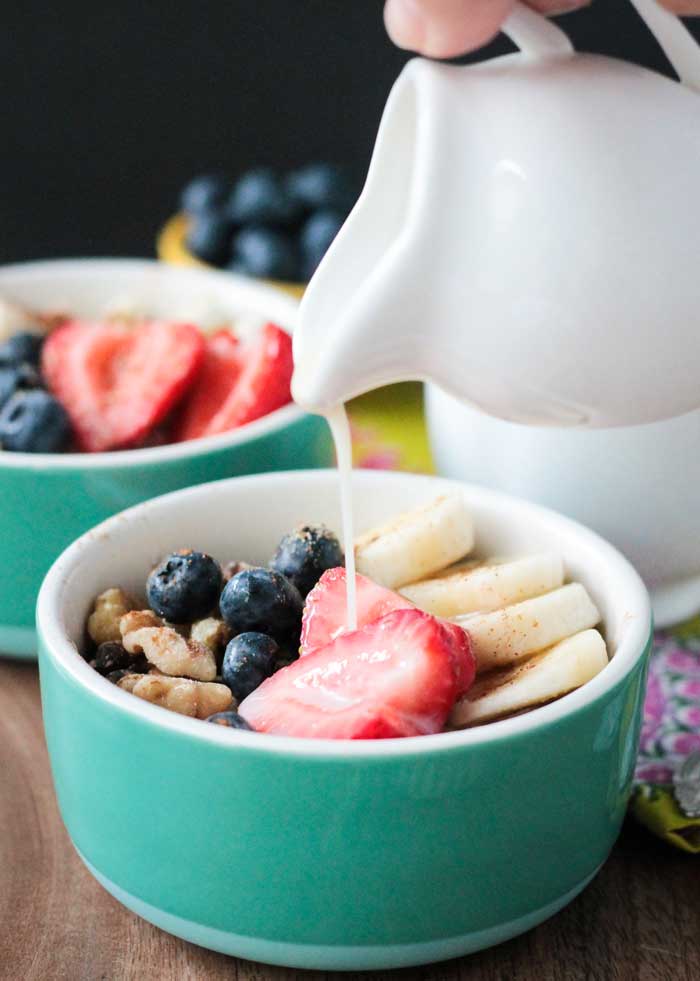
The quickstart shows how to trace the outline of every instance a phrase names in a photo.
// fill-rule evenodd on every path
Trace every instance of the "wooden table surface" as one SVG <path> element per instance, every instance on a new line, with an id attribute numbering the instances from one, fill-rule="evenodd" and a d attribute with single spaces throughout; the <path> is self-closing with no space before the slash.
<path id="1" fill-rule="evenodd" d="M 529 933 L 491 950 L 437 965 L 394 972 L 328 975 L 270 967 L 225 957 L 168 936 L 120 906 L 88 874 L 73 851 L 57 811 L 42 731 L 38 678 L 35 665 L 0 660 L 0 978 L 4 981 L 232 981 L 319 981 L 323 977 L 434 981 L 517 981 L 524 978 L 551 981 L 696 981 L 700 978 L 700 862 L 669 848 L 629 822 L 603 871 L 577 900 L 554 918 Z"/>

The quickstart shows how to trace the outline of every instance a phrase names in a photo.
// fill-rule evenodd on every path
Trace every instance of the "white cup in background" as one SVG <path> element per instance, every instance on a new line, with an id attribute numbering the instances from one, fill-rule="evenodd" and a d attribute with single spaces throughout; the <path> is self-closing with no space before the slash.
<path id="1" fill-rule="evenodd" d="M 430 385 L 426 387 L 426 412 L 431 443 L 438 473 L 509 492 L 560 511 L 593 528 L 620 549 L 634 563 L 651 590 L 656 622 L 659 627 L 686 619 L 700 611 L 700 411 L 655 424 L 612 429 L 585 430 L 523 426 L 487 416 Z"/>

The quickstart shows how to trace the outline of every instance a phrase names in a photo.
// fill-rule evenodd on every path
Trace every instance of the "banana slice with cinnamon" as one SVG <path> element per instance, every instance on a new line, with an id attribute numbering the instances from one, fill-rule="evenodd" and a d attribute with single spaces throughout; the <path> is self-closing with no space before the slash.
<path id="1" fill-rule="evenodd" d="M 473 521 L 462 494 L 453 493 L 439 497 L 425 506 L 400 515 L 389 522 L 362 535 L 355 541 L 355 554 L 357 571 L 391 590 L 422 579 L 465 557 L 473 549 L 474 539 Z"/>
<path id="2" fill-rule="evenodd" d="M 453 708 L 449 721 L 451 728 L 462 728 L 487 722 L 549 702 L 582 686 L 598 674 L 609 663 L 605 641 L 597 630 L 588 629 L 566 639 L 510 669 L 490 673 L 479 678 L 468 692 Z"/>
<path id="3" fill-rule="evenodd" d="M 448 618 L 467 613 L 492 611 L 546 593 L 564 585 L 564 564 L 561 556 L 554 553 L 543 553 L 508 559 L 489 559 L 483 562 L 474 560 L 462 562 L 422 580 L 403 587 L 399 592 L 421 609 L 436 616 Z"/>
<path id="4" fill-rule="evenodd" d="M 478 672 L 508 667 L 576 633 L 595 626 L 601 619 L 599 612 L 582 584 L 571 583 L 537 597 L 489 613 L 475 613 L 451 618 L 469 633 L 476 659 Z"/>

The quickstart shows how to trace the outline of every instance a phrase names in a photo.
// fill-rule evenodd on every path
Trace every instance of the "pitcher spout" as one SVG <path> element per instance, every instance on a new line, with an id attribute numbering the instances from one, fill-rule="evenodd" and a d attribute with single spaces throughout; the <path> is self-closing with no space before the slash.
<path id="1" fill-rule="evenodd" d="M 308 411 L 325 411 L 360 394 L 394 382 L 422 377 L 420 362 L 420 348 L 411 341 L 420 337 L 420 296 L 416 296 L 413 311 L 404 282 L 398 294 L 398 270 L 403 264 L 399 255 L 394 254 L 377 268 L 375 277 L 362 285 L 353 301 L 335 312 L 317 309 L 316 297 L 313 289 L 305 296 L 300 309 L 299 324 L 294 336 L 294 373 L 292 381 L 292 396 L 297 403 Z M 401 331 L 392 329 L 399 318 Z M 325 287 L 319 291 L 322 296 L 328 296 Z"/>
<path id="2" fill-rule="evenodd" d="M 383 115 L 363 192 L 346 222 L 313 277 L 302 300 L 294 342 L 295 371 L 292 386 L 293 397 L 303 408 L 319 411 L 382 384 L 414 375 L 410 356 L 406 364 L 403 336 L 408 323 L 401 325 L 402 344 L 397 344 L 397 332 L 386 329 L 400 316 L 406 320 L 419 314 L 406 304 L 406 282 L 410 280 L 409 258 L 416 235 L 417 212 L 421 211 L 416 191 L 426 185 L 421 175 L 423 148 L 436 144 L 424 131 L 428 116 L 420 111 L 421 88 L 414 79 L 424 70 L 418 58 L 406 67 L 392 89 Z"/>

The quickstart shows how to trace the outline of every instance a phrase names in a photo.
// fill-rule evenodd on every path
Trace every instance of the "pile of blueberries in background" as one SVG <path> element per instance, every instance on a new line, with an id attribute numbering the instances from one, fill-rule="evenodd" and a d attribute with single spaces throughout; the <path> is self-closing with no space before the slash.
<path id="1" fill-rule="evenodd" d="M 45 390 L 40 371 L 40 360 L 43 337 L 25 332 L 12 336 L 0 346 L 0 449 L 17 452 L 59 452 L 69 448 L 72 437 L 71 427 L 66 411 L 54 396 Z"/>
<path id="2" fill-rule="evenodd" d="M 223 176 L 208 175 L 195 178 L 183 190 L 179 204 L 190 220 L 185 240 L 187 249 L 204 262 L 246 275 L 295 282 L 308 282 L 355 202 L 358 191 L 341 168 L 327 163 L 315 163 L 281 176 L 269 168 L 259 168 L 243 174 L 233 185 Z"/>

